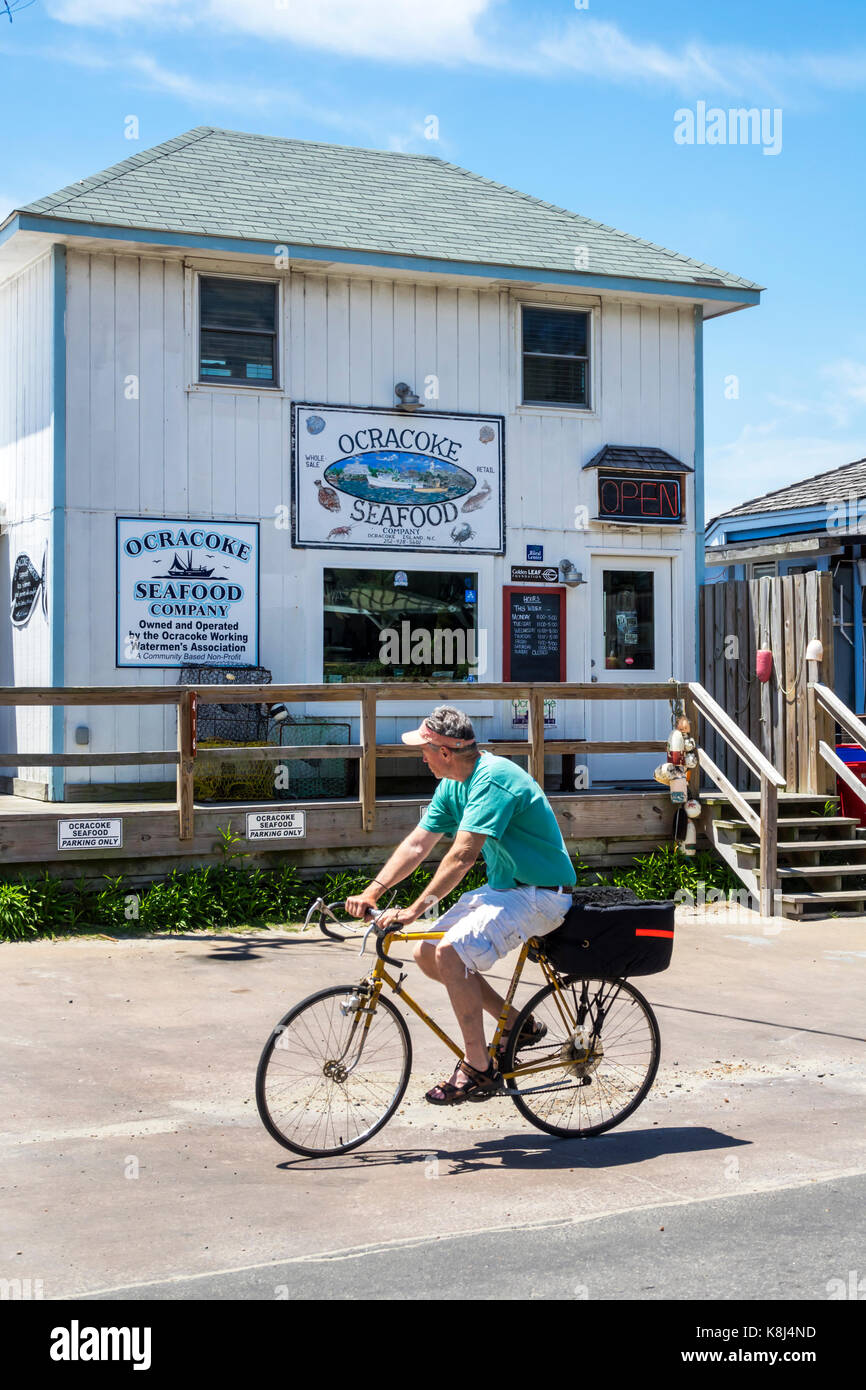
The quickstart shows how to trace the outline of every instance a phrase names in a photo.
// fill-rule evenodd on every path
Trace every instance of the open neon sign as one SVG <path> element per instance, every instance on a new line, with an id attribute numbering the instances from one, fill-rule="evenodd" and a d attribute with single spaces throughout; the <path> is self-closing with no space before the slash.
<path id="1" fill-rule="evenodd" d="M 599 475 L 599 518 L 634 518 L 647 521 L 681 522 L 683 518 L 681 479 L 674 476 L 661 476 L 638 478 L 631 476 Z"/>

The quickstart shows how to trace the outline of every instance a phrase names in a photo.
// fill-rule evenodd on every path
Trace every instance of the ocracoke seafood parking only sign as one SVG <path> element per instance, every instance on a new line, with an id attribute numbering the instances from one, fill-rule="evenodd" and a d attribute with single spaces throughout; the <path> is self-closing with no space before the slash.
<path id="1" fill-rule="evenodd" d="M 454 414 L 296 404 L 293 409 L 292 440 L 293 468 L 293 543 L 299 547 L 401 550 L 500 554 L 504 552 L 504 422 L 502 416 Z"/>

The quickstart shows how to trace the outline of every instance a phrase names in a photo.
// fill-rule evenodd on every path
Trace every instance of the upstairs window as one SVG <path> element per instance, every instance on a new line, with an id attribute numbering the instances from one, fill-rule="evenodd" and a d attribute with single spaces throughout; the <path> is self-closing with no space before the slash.
<path id="1" fill-rule="evenodd" d="M 200 341 L 199 380 L 204 383 L 245 384 L 265 387 L 278 385 L 276 361 L 278 295 L 276 282 L 201 276 L 200 281 Z"/>
<path id="2" fill-rule="evenodd" d="M 523 404 L 558 405 L 583 408 L 589 408 L 589 313 L 525 306 L 522 313 Z"/>

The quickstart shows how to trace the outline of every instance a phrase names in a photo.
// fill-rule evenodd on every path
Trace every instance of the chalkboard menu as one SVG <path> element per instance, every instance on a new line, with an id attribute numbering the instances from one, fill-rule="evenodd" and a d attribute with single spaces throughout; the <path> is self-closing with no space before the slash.
<path id="1" fill-rule="evenodd" d="M 532 588 L 504 586 L 504 680 L 522 683 L 548 683 L 566 680 L 565 619 L 565 587 Z"/>

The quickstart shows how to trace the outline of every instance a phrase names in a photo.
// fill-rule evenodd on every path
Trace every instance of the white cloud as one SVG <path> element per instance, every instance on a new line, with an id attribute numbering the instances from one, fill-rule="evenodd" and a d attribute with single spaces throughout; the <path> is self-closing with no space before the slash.
<path id="1" fill-rule="evenodd" d="M 706 515 L 708 519 L 754 498 L 857 460 L 866 454 L 866 444 L 861 434 L 842 438 L 784 434 L 779 421 L 772 421 L 756 426 L 746 426 L 736 439 L 725 445 L 707 451 L 705 473 Z"/>
<path id="2" fill-rule="evenodd" d="M 539 33 L 539 23 L 515 0 L 389 0 L 213 0 L 45 0 L 49 15 L 66 25 L 152 34 L 179 27 L 227 35 L 244 34 L 276 43 L 333 53 L 341 56 L 404 64 L 470 65 L 542 76 L 566 76 L 571 73 L 615 84 L 643 84 L 694 96 L 784 100 L 800 99 L 805 88 L 856 88 L 866 85 L 866 48 L 826 54 L 768 51 L 692 40 L 667 44 L 655 38 L 632 37 L 617 25 L 579 12 Z"/>
<path id="3" fill-rule="evenodd" d="M 772 405 L 793 415 L 810 415 L 830 422 L 837 427 L 847 427 L 866 407 L 866 363 L 849 358 L 842 358 L 824 365 L 819 369 L 818 376 L 826 385 L 820 395 L 812 398 L 806 397 L 793 399 L 772 395 L 767 397 Z"/>
<path id="4" fill-rule="evenodd" d="M 446 63 L 483 59 L 483 53 L 475 25 L 498 0 L 400 0 L 399 5 L 390 0 L 240 0 L 115 0 L 48 0 L 48 12 L 61 22 L 81 27 L 120 28 L 131 22 L 152 27 L 182 23 L 243 33 L 352 56 L 399 62 L 424 61 Z"/>

